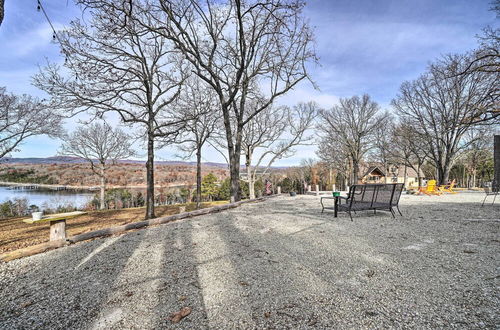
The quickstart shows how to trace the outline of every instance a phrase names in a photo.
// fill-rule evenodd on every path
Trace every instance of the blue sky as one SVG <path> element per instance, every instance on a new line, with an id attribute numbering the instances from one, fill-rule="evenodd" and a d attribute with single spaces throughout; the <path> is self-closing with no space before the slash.
<path id="1" fill-rule="evenodd" d="M 413 79 L 423 72 L 429 62 L 444 54 L 465 52 L 476 47 L 477 41 L 475 37 L 484 26 L 498 24 L 494 13 L 489 10 L 489 0 L 341 0 L 309 0 L 305 12 L 315 30 L 317 54 L 320 58 L 320 66 L 311 68 L 311 76 L 321 89 L 316 91 L 308 84 L 302 84 L 279 101 L 291 105 L 299 101 L 316 100 L 322 107 L 330 107 L 341 97 L 367 93 L 384 108 L 389 108 L 389 104 L 403 81 Z M 52 41 L 52 32 L 42 13 L 36 11 L 36 0 L 6 0 L 5 18 L 0 30 L 0 85 L 15 93 L 26 93 L 43 97 L 43 93 L 30 85 L 30 78 L 46 60 L 60 61 L 58 47 Z M 63 28 L 72 18 L 82 15 L 71 1 L 45 0 L 43 4 L 56 28 Z M 56 155 L 59 141 L 43 137 L 35 137 L 28 140 L 13 157 L 43 157 Z M 275 163 L 282 166 L 298 164 L 301 159 L 315 156 L 315 146 L 300 147 L 294 157 Z M 223 161 L 222 157 L 212 150 L 206 150 L 204 157 L 206 161 Z M 172 159 L 176 152 L 171 148 L 157 152 L 158 159 Z M 71 128 L 76 124 L 70 121 L 66 127 Z"/>

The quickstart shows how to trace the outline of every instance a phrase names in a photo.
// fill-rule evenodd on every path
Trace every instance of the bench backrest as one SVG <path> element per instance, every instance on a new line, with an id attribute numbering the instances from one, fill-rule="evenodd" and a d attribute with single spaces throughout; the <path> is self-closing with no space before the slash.
<path id="1" fill-rule="evenodd" d="M 366 208 L 370 208 L 382 204 L 393 206 L 397 206 L 398 205 L 404 184 L 400 183 L 394 184 L 357 184 L 350 187 L 348 198 L 349 198 L 348 203 L 352 209 L 362 205 Z"/>

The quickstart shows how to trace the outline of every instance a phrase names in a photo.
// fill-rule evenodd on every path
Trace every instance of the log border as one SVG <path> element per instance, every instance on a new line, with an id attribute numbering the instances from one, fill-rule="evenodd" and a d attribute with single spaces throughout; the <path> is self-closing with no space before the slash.
<path id="1" fill-rule="evenodd" d="M 72 236 L 65 239 L 51 241 L 11 251 L 0 254 L 0 262 L 6 262 L 25 257 L 45 252 L 54 249 L 84 241 L 96 238 L 100 238 L 123 233 L 132 230 L 142 229 L 152 226 L 164 224 L 183 219 L 190 218 L 202 215 L 214 213 L 238 207 L 243 204 L 264 201 L 269 197 L 261 197 L 259 198 L 220 205 L 188 212 L 136 222 L 126 224 L 88 232 Z"/>

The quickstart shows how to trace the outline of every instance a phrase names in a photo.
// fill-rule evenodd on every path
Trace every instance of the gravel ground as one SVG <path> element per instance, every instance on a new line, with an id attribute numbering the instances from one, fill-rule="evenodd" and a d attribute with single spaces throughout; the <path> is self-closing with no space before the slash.
<path id="1" fill-rule="evenodd" d="M 455 195 L 431 196 L 402 195 L 401 208 L 404 216 L 393 220 L 388 212 L 358 212 L 353 222 L 343 213 L 336 220 L 331 212 L 320 213 L 319 198 L 314 196 L 278 197 L 217 214 L 209 215 L 67 247 L 0 265 L 0 329 L 48 328 L 55 329 L 133 328 L 138 329 L 169 328 L 189 329 L 200 328 L 226 329 L 297 328 L 498 328 L 500 324 L 499 272 L 500 268 L 500 203 L 480 207 L 483 193 L 463 193 Z M 192 309 L 192 313 L 174 325 L 169 319 L 170 314 L 186 306 Z"/>

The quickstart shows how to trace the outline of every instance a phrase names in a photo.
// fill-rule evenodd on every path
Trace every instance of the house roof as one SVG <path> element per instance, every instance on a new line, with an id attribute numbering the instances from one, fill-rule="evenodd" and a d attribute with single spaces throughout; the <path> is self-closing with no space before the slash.
<path id="1" fill-rule="evenodd" d="M 385 172 L 377 166 L 370 166 L 365 170 L 364 175 L 361 176 L 364 177 L 365 177 L 375 172 L 376 173 L 382 176 L 385 176 Z"/>
<path id="2" fill-rule="evenodd" d="M 375 163 L 363 163 L 365 164 L 360 164 L 360 168 L 359 172 L 360 178 L 366 177 L 367 176 L 374 172 L 378 172 L 378 175 L 386 176 L 383 164 Z M 396 167 L 395 174 L 399 177 L 404 177 L 405 166 L 401 165 L 389 164 L 389 168 Z M 406 165 L 407 177 L 418 177 L 417 172 L 412 168 Z M 420 171 L 420 178 L 424 178 L 425 176 L 421 168 Z M 391 172 L 389 172 L 389 176 L 393 176 Z"/>

